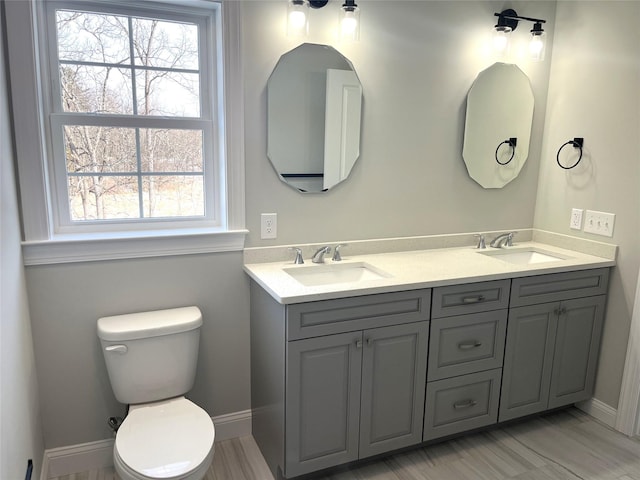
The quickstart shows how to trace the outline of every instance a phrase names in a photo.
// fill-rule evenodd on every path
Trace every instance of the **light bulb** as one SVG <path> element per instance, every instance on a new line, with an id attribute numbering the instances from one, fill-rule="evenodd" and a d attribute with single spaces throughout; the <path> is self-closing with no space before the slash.
<path id="1" fill-rule="evenodd" d="M 498 56 L 502 56 L 507 54 L 509 49 L 510 37 L 512 30 L 510 27 L 504 26 L 495 27 L 493 38 L 493 47 L 494 51 Z"/>
<path id="2" fill-rule="evenodd" d="M 340 10 L 339 31 L 340 38 L 344 40 L 351 40 L 355 41 L 359 40 L 360 15 L 360 11 L 356 4 L 351 1 L 349 4 L 345 3 Z"/>
<path id="3" fill-rule="evenodd" d="M 546 34 L 542 29 L 540 23 L 536 23 L 531 31 L 532 37 L 529 44 L 529 51 L 530 57 L 532 61 L 543 61 L 544 59 L 546 47 Z"/>
<path id="4" fill-rule="evenodd" d="M 288 2 L 287 15 L 287 35 L 292 36 L 306 36 L 308 32 L 308 3 L 303 0 L 291 0 Z"/>
<path id="5" fill-rule="evenodd" d="M 295 10 L 290 12 L 289 17 L 289 24 L 292 29 L 299 30 L 305 27 L 306 21 L 306 17 L 305 12 Z"/>
<path id="6" fill-rule="evenodd" d="M 358 21 L 353 14 L 353 12 L 346 12 L 344 18 L 343 16 L 341 24 L 342 36 L 352 36 L 356 29 L 358 25 Z"/>

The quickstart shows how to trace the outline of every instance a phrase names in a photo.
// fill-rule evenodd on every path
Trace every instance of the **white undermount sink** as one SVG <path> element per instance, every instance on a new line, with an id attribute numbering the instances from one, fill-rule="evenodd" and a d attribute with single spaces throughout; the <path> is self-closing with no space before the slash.
<path id="1" fill-rule="evenodd" d="M 334 284 L 353 283 L 369 280 L 373 280 L 392 277 L 391 275 L 365 262 L 355 262 L 351 263 L 344 263 L 322 264 L 284 268 L 284 271 L 304 286 L 321 286 Z"/>
<path id="2" fill-rule="evenodd" d="M 534 247 L 514 248 L 508 248 L 493 250 L 482 251 L 481 254 L 495 258 L 499 260 L 513 264 L 528 265 L 551 262 L 560 261 L 569 258 L 559 254 L 546 251 Z"/>

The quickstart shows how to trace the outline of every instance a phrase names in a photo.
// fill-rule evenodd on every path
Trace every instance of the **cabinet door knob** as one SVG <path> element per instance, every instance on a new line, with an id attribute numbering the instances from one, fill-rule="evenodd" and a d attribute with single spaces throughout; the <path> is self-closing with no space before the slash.
<path id="1" fill-rule="evenodd" d="M 472 399 L 469 399 L 465 400 L 453 403 L 454 410 L 455 409 L 463 409 L 472 407 L 476 405 L 477 405 L 477 401 L 476 401 Z"/>
<path id="2" fill-rule="evenodd" d="M 482 343 L 478 341 L 472 341 L 462 342 L 458 343 L 458 348 L 461 350 L 468 350 L 479 347 L 483 344 Z"/>
<path id="3" fill-rule="evenodd" d="M 367 338 L 366 340 L 367 346 L 371 346 L 373 344 L 373 340 L 371 338 Z"/>
<path id="4" fill-rule="evenodd" d="M 363 344 L 362 340 L 356 340 L 355 343 L 356 348 L 358 348 L 358 349 L 362 348 Z"/>

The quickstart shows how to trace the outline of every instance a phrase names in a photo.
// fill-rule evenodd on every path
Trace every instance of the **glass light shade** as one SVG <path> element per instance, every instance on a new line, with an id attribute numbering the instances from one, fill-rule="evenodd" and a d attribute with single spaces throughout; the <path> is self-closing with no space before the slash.
<path id="1" fill-rule="evenodd" d="M 504 56 L 508 54 L 510 46 L 511 33 L 512 31 L 511 27 L 505 26 L 496 26 L 494 28 L 493 39 L 492 44 L 494 52 L 497 56 Z"/>
<path id="2" fill-rule="evenodd" d="M 344 6 L 340 9 L 339 16 L 339 34 L 341 40 L 347 40 L 358 41 L 360 34 L 360 9 L 356 6 Z"/>
<path id="3" fill-rule="evenodd" d="M 287 10 L 287 36 L 306 36 L 308 33 L 309 4 L 303 0 L 289 0 Z"/>
<path id="4" fill-rule="evenodd" d="M 546 36 L 545 32 L 541 31 L 532 32 L 532 37 L 529 44 L 529 53 L 531 61 L 543 61 L 545 57 L 546 45 Z"/>

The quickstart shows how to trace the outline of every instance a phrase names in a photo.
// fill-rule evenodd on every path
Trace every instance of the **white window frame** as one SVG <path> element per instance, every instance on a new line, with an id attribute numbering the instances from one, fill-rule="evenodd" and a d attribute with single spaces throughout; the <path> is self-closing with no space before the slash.
<path id="1" fill-rule="evenodd" d="M 41 42 L 46 38 L 46 2 L 24 1 L 6 2 L 9 57 L 19 180 L 23 218 L 23 253 L 26 265 L 226 251 L 243 249 L 246 232 L 244 223 L 244 145 L 241 65 L 240 60 L 240 30 L 241 2 L 234 1 L 182 0 L 175 5 L 165 0 L 144 1 L 139 4 L 154 9 L 159 18 L 180 13 L 185 5 L 189 9 L 215 11 L 216 30 L 222 32 L 214 46 L 225 68 L 216 85 L 220 108 L 212 108 L 212 122 L 220 126 L 220 134 L 214 140 L 219 161 L 214 162 L 216 187 L 220 193 L 217 215 L 213 220 L 198 222 L 171 222 L 163 221 L 137 222 L 132 226 L 113 228 L 106 222 L 84 227 L 81 233 L 60 220 L 59 202 L 66 201 L 66 178 L 63 192 L 64 200 L 57 197 L 52 183 L 56 176 L 53 170 L 52 153 L 53 144 L 47 124 L 52 107 L 51 82 L 44 73 L 51 68 Z M 92 9 L 107 5 L 131 6 L 131 2 L 121 1 L 65 2 L 56 0 L 55 5 L 80 10 L 87 4 Z M 51 116 L 51 124 L 58 122 L 57 116 L 70 116 L 64 113 Z M 141 14 L 139 10 L 132 8 L 129 15 Z M 57 189 L 61 188 L 60 175 L 57 175 Z M 57 75 L 57 64 L 50 75 Z M 150 117 L 149 126 L 155 122 Z"/>

